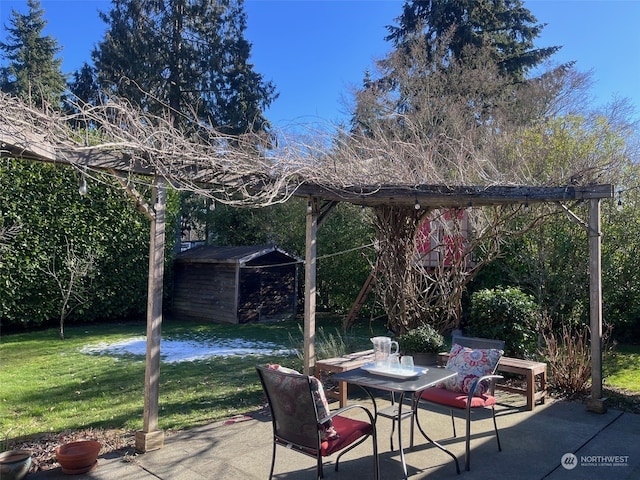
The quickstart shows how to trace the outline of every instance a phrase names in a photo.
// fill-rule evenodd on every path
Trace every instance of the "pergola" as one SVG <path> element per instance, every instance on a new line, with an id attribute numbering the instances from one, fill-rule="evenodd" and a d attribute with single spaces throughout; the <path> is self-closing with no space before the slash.
<path id="1" fill-rule="evenodd" d="M 308 373 L 313 371 L 315 360 L 317 230 L 333 207 L 340 202 L 348 202 L 364 206 L 388 205 L 413 207 L 417 200 L 423 208 L 464 207 L 480 207 L 501 205 L 550 202 L 562 204 L 569 216 L 584 227 L 589 239 L 591 349 L 592 359 L 592 390 L 587 406 L 588 410 L 602 412 L 606 410 L 602 393 L 602 351 L 601 235 L 600 205 L 602 199 L 613 197 L 613 185 L 599 185 L 551 187 L 511 186 L 377 185 L 361 185 L 339 188 L 304 181 L 297 185 L 293 195 L 307 199 L 306 227 L 304 323 L 304 370 Z M 22 128 L 18 135 L 12 125 L 0 125 L 0 157 L 22 158 L 27 160 L 69 164 L 79 168 L 86 167 L 114 172 L 135 173 L 153 177 L 154 202 L 145 212 L 151 220 L 147 314 L 147 338 L 143 430 L 136 434 L 136 448 L 142 452 L 162 447 L 165 433 L 158 429 L 158 411 L 164 251 L 165 247 L 165 217 L 167 173 L 140 162 L 139 157 L 117 149 L 89 148 L 76 149 L 49 143 L 40 137 L 29 137 Z M 589 202 L 589 217 L 586 221 L 577 217 L 564 204 L 575 201 Z"/>
<path id="2" fill-rule="evenodd" d="M 314 343 L 315 327 L 315 315 L 317 230 L 333 207 L 339 202 L 347 202 L 368 207 L 389 205 L 413 208 L 417 202 L 421 208 L 447 208 L 486 207 L 513 204 L 556 203 L 562 206 L 571 219 L 581 225 L 588 235 L 590 284 L 590 319 L 592 363 L 591 367 L 592 381 L 591 395 L 587 402 L 587 410 L 599 412 L 606 411 L 602 391 L 602 304 L 601 243 L 602 239 L 600 210 L 601 200 L 615 196 L 613 186 L 609 184 L 555 187 L 509 186 L 431 186 L 427 185 L 405 186 L 358 186 L 337 189 L 319 185 L 303 184 L 296 190 L 296 196 L 306 197 L 308 201 L 306 220 L 305 285 L 304 336 L 304 367 L 306 374 L 313 371 L 315 359 Z M 571 202 L 588 202 L 589 218 L 585 221 L 573 213 L 565 204 Z"/>

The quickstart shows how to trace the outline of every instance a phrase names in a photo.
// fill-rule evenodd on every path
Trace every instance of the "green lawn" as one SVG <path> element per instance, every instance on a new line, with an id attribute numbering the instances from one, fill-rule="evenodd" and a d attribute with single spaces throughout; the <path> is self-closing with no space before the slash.
<path id="1" fill-rule="evenodd" d="M 144 385 L 144 355 L 112 356 L 82 353 L 81 349 L 87 345 L 107 343 L 145 335 L 145 326 L 142 322 L 104 325 L 70 326 L 65 329 L 65 341 L 59 340 L 56 329 L 24 334 L 3 335 L 0 346 L 0 440 L 47 432 L 93 428 L 108 428 L 135 430 L 142 428 Z M 220 357 L 177 363 L 162 363 L 160 378 L 160 405 L 159 420 L 161 429 L 180 429 L 247 412 L 260 407 L 262 393 L 254 365 L 275 362 L 301 369 L 301 360 L 293 354 L 288 356 L 257 355 Z M 187 322 L 165 321 L 163 325 L 163 339 L 222 339 L 239 338 L 252 341 L 273 342 L 287 349 L 302 346 L 300 323 L 295 321 L 245 325 L 219 325 Z M 368 324 L 355 333 L 360 349 L 369 347 Z M 317 322 L 329 333 L 340 325 L 335 319 Z"/>
<path id="2" fill-rule="evenodd" d="M 640 392 L 640 345 L 620 345 L 615 348 L 615 352 L 604 361 L 603 372 L 605 379 L 605 385 L 610 386 L 632 392 Z"/>

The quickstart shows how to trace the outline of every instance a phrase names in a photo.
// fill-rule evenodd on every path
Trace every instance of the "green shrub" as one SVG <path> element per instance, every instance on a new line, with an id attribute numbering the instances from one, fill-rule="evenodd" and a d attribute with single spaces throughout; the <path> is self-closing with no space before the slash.
<path id="1" fill-rule="evenodd" d="M 475 292 L 471 298 L 470 318 L 466 330 L 467 335 L 493 339 L 505 340 L 505 355 L 525 358 L 533 356 L 537 349 L 537 330 L 539 322 L 539 308 L 532 296 L 526 294 L 516 287 L 499 287 L 492 289 L 486 289 Z"/>
<path id="2" fill-rule="evenodd" d="M 445 344 L 444 337 L 429 324 L 424 324 L 414 329 L 410 330 L 406 333 L 398 337 L 400 351 L 407 353 L 437 353 L 441 351 Z"/>

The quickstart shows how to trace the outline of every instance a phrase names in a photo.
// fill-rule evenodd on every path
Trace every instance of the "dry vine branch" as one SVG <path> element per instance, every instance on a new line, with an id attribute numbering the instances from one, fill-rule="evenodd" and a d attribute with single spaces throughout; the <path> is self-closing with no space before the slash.
<path id="1" fill-rule="evenodd" d="M 103 105 L 78 107 L 78 113 L 67 115 L 44 113 L 28 106 L 17 99 L 0 93 L 0 152 L 4 156 L 20 156 L 26 152 L 34 152 L 25 156 L 38 160 L 60 161 L 81 168 L 92 167 L 106 170 L 105 164 L 113 168 L 163 176 L 174 189 L 193 191 L 224 203 L 242 206 L 264 206 L 285 201 L 293 194 L 306 165 L 298 161 L 294 162 L 272 156 L 266 151 L 259 152 L 256 148 L 260 140 L 259 135 L 230 136 L 221 134 L 214 129 L 199 124 L 197 134 L 183 132 L 173 127 L 171 119 L 145 114 L 123 101 L 111 100 Z M 81 131 L 74 129 L 74 125 L 85 125 L 92 133 L 93 143 L 88 145 Z M 6 149 L 9 143 L 19 148 Z"/>
<path id="2" fill-rule="evenodd" d="M 424 120 L 408 115 L 398 115 L 393 119 L 395 131 L 384 124 L 373 126 L 371 135 L 361 135 L 334 128 L 312 128 L 295 136 L 274 131 L 278 146 L 260 147 L 265 142 L 261 135 L 227 136 L 206 125 L 195 125 L 189 133 L 173 127 L 172 118 L 149 115 L 116 98 L 98 106 L 77 106 L 78 112 L 70 115 L 44 113 L 4 93 L 0 93 L 0 154 L 20 156 L 20 148 L 62 161 L 84 160 L 74 164 L 78 169 L 95 165 L 102 170 L 101 160 L 115 162 L 122 168 L 129 164 L 138 168 L 140 172 L 164 176 L 173 188 L 191 191 L 224 203 L 241 206 L 263 206 L 286 201 L 302 183 L 325 186 L 334 190 L 349 189 L 359 186 L 392 185 L 414 186 L 423 185 L 459 186 L 538 185 L 540 179 L 532 175 L 533 169 L 517 150 L 510 148 L 515 130 L 494 121 L 489 128 L 482 124 L 470 124 L 464 121 L 448 99 L 431 99 L 430 109 L 435 111 L 446 105 L 452 118 L 448 120 L 449 128 L 438 131 L 433 125 L 429 127 L 431 134 L 426 136 Z M 580 167 L 582 184 L 590 182 L 589 172 L 606 167 L 601 158 L 589 157 Z M 16 144 L 18 149 L 6 150 L 9 143 Z M 86 130 L 78 130 L 78 125 L 86 125 Z M 91 131 L 89 145 L 86 131 Z"/>

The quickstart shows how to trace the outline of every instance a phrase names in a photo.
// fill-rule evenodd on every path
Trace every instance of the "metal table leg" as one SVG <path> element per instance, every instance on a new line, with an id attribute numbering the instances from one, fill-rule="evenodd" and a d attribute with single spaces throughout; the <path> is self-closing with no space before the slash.
<path id="1" fill-rule="evenodd" d="M 418 429 L 426 440 L 453 458 L 455 462 L 457 474 L 460 474 L 460 469 L 458 460 L 456 456 L 444 446 L 429 437 L 422 427 L 419 420 L 418 414 L 419 398 L 418 399 L 419 392 L 412 401 L 412 405 L 413 415 L 412 424 L 414 420 L 418 428 Z M 413 441 L 413 435 L 412 437 L 412 443 Z"/>

